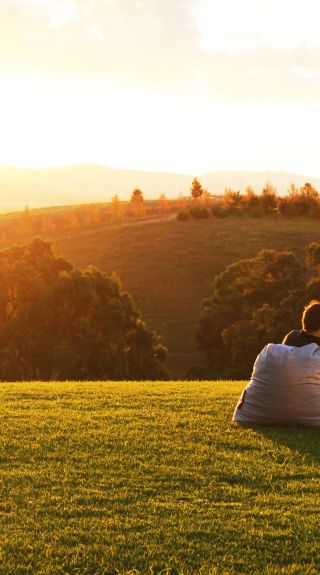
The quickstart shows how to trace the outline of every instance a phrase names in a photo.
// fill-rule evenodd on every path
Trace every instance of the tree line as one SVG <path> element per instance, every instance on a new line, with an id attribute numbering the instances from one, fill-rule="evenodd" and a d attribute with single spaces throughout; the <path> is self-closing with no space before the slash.
<path id="1" fill-rule="evenodd" d="M 243 193 L 226 187 L 224 195 L 214 195 L 204 188 L 197 178 L 193 178 L 188 196 L 181 194 L 175 199 L 169 199 L 163 192 L 157 200 L 146 200 L 141 188 L 135 188 L 131 194 L 130 201 L 121 201 L 116 193 L 109 202 L 104 204 L 94 204 L 36 210 L 31 210 L 27 207 L 19 214 L 3 215 L 0 220 L 0 243 L 4 246 L 16 241 L 23 242 L 37 236 L 53 238 L 87 228 L 125 222 L 135 218 L 143 218 L 176 213 L 178 220 L 185 221 L 191 218 L 200 219 L 206 219 L 212 216 L 222 218 L 247 215 L 252 217 L 273 216 L 297 217 L 302 216 L 316 218 L 320 217 L 320 196 L 318 192 L 310 183 L 306 183 L 298 189 L 293 183 L 285 196 L 279 196 L 275 187 L 270 183 L 266 183 L 261 192 L 257 194 L 250 185 Z"/>
<path id="2" fill-rule="evenodd" d="M 191 218 L 202 219 L 206 219 L 212 216 L 223 218 L 231 216 L 242 216 L 246 215 L 251 217 L 274 216 L 281 215 L 287 217 L 294 217 L 303 216 L 315 218 L 320 218 L 320 196 L 317 190 L 308 182 L 299 188 L 291 184 L 285 196 L 278 195 L 276 188 L 269 182 L 265 184 L 260 193 L 256 193 L 254 189 L 250 186 L 247 187 L 244 193 L 226 187 L 223 196 L 214 196 L 204 189 L 196 177 L 192 183 L 190 190 L 190 196 L 194 201 L 177 214 L 177 219 L 181 221 L 185 221 Z"/>
<path id="3" fill-rule="evenodd" d="M 66 234 L 74 233 L 80 230 L 93 228 L 106 225 L 122 223 L 136 219 L 163 215 L 179 210 L 182 205 L 180 198 L 174 201 L 168 200 L 164 193 L 158 199 L 145 201 L 143 192 L 137 187 L 132 193 L 129 201 L 120 201 L 118 195 L 114 195 L 109 203 L 70 206 L 42 209 L 31 209 L 27 206 L 24 210 L 19 213 L 2 215 L 0 221 L 0 244 L 6 245 L 16 241 L 23 242 L 37 236 L 48 238 L 54 238 Z"/>

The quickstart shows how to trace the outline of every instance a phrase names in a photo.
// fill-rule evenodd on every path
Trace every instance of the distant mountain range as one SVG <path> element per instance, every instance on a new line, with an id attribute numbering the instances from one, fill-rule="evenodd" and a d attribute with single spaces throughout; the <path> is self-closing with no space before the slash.
<path id="1" fill-rule="evenodd" d="M 109 201 L 116 193 L 122 201 L 129 199 L 134 188 L 139 187 L 143 192 L 146 199 L 158 198 L 162 192 L 169 198 L 175 198 L 181 193 L 188 196 L 192 179 L 195 175 L 150 172 L 135 170 L 124 170 L 89 164 L 42 169 L 29 169 L 10 167 L 0 167 L 0 212 L 20 210 L 27 206 L 31 208 L 60 205 L 100 202 Z M 271 181 L 277 189 L 279 194 L 284 194 L 292 182 L 299 187 L 307 181 L 311 183 L 316 189 L 320 190 L 320 179 L 295 174 L 271 172 L 222 171 L 196 175 L 203 185 L 210 192 L 214 194 L 222 194 L 226 187 L 242 191 L 250 184 L 258 193 L 267 181 Z"/>

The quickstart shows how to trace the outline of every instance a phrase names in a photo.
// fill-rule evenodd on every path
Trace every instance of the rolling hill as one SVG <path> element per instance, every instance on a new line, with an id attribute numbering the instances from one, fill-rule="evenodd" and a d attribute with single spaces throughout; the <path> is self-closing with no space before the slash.
<path id="1" fill-rule="evenodd" d="M 28 169 L 9 167 L 0 167 L 0 213 L 23 209 L 27 205 L 31 208 L 59 205 L 109 201 L 113 195 L 117 194 L 121 200 L 129 199 L 132 190 L 136 187 L 141 187 L 147 199 L 157 198 L 164 192 L 168 198 L 175 198 L 181 193 L 188 196 L 193 175 L 149 172 L 136 170 L 123 170 L 89 164 L 43 169 Z M 243 190 L 249 185 L 259 192 L 267 181 L 271 181 L 282 195 L 293 181 L 298 187 L 309 181 L 320 191 L 320 179 L 312 178 L 308 176 L 273 172 L 235 172 L 216 172 L 197 175 L 202 183 L 212 194 L 221 194 L 226 187 Z"/>
<path id="2" fill-rule="evenodd" d="M 165 218 L 146 222 L 139 222 L 108 227 L 104 225 L 88 230 L 74 232 L 56 240 L 56 250 L 80 267 L 93 264 L 109 273 L 116 272 L 121 279 L 124 288 L 132 294 L 149 327 L 162 335 L 170 353 L 167 365 L 173 378 L 183 378 L 189 368 L 202 362 L 202 358 L 197 350 L 195 337 L 201 301 L 210 294 L 214 277 L 229 264 L 244 257 L 251 257 L 264 247 L 282 250 L 293 250 L 299 257 L 304 258 L 305 245 L 313 241 L 320 241 L 319 220 L 305 219 L 264 218 L 256 220 L 251 218 L 230 218 L 223 220 L 213 218 L 203 221 L 179 222 L 175 219 Z"/>
<path id="3" fill-rule="evenodd" d="M 149 327 L 161 334 L 170 354 L 167 364 L 171 377 L 180 379 L 185 377 L 189 368 L 202 363 L 202 357 L 196 349 L 196 335 L 201 301 L 210 295 L 214 277 L 229 264 L 245 257 L 253 257 L 260 249 L 271 248 L 282 250 L 292 250 L 301 258 L 305 258 L 305 246 L 312 241 L 320 241 L 319 219 L 312 219 L 275 217 L 253 218 L 248 217 L 210 218 L 206 220 L 191 220 L 179 223 L 174 214 L 140 219 L 130 218 L 121 224 L 109 220 L 88 226 L 57 230 L 51 237 L 47 231 L 45 237 L 54 241 L 56 252 L 70 260 L 78 268 L 92 264 L 110 274 L 114 272 L 120 277 L 123 287 L 131 293 Z M 8 220 L 18 231 L 21 220 L 21 214 L 2 215 L 2 221 Z M 24 239 L 21 235 L 6 241 L 0 237 L 0 247 L 4 248 L 12 243 L 29 241 L 32 236 Z M 41 218 L 43 213 L 67 212 L 73 208 L 53 208 L 33 211 Z"/>

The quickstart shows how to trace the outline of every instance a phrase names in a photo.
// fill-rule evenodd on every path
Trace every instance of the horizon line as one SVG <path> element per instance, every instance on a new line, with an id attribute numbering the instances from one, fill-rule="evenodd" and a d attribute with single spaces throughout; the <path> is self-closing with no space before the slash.
<path id="1" fill-rule="evenodd" d="M 115 171 L 147 173 L 150 174 L 156 174 L 173 175 L 191 177 L 199 177 L 217 174 L 222 174 L 226 173 L 231 174 L 273 174 L 298 176 L 315 179 L 320 179 L 320 175 L 312 175 L 299 172 L 282 171 L 278 169 L 273 170 L 271 169 L 252 170 L 248 169 L 219 169 L 211 171 L 206 171 L 195 173 L 189 173 L 176 171 L 138 168 L 132 168 L 126 167 L 122 168 L 118 167 L 114 167 L 106 164 L 91 162 L 83 162 L 77 163 L 60 164 L 52 166 L 32 166 L 32 167 L 14 164 L 0 164 L 0 170 L 5 169 L 32 171 L 41 171 L 58 170 L 71 168 L 92 167 L 106 169 Z"/>

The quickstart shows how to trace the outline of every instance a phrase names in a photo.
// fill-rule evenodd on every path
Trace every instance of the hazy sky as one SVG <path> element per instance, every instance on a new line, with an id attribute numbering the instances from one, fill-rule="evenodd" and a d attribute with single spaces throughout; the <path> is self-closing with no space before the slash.
<path id="1" fill-rule="evenodd" d="M 0 0 L 0 163 L 37 167 L 85 162 L 93 162 L 112 166 L 199 174 L 206 171 L 225 170 L 279 170 L 320 177 L 317 142 L 320 131 L 320 65 L 319 0 L 88 0 Z"/>

